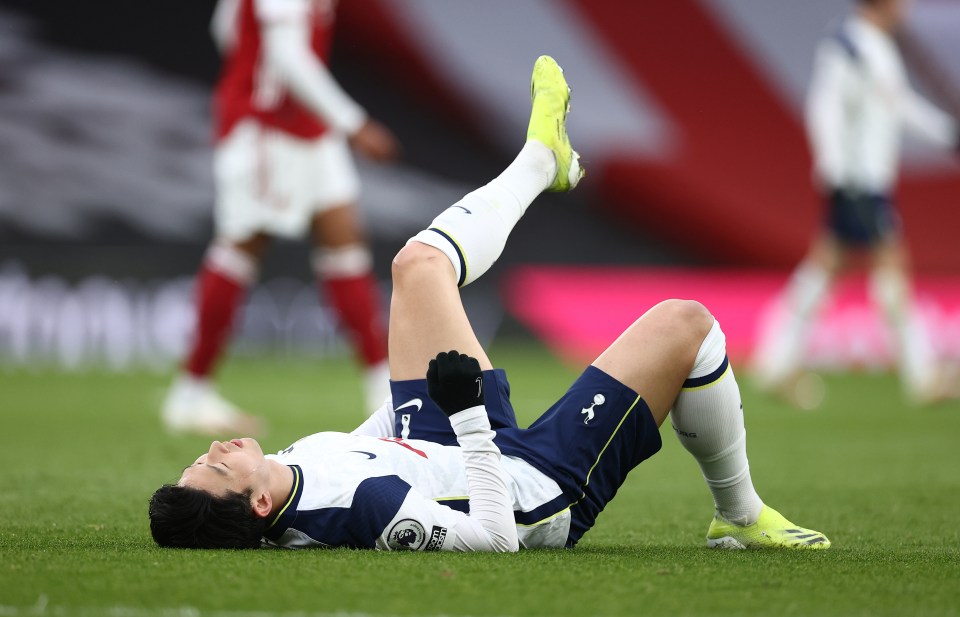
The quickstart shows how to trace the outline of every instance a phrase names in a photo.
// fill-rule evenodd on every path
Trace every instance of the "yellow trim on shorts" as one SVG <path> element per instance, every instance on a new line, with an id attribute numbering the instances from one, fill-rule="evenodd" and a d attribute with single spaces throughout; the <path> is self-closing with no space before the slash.
<path id="1" fill-rule="evenodd" d="M 600 459 L 612 440 L 620 429 L 623 423 L 630 414 L 641 399 L 639 395 L 627 410 L 601 451 L 598 455 L 597 459 L 588 472 L 586 480 L 583 487 L 586 487 L 589 483 L 592 472 L 599 463 Z M 581 496 L 566 509 L 570 509 L 580 503 L 585 495 L 585 491 L 582 491 Z"/>
<path id="2" fill-rule="evenodd" d="M 573 504 L 561 510 L 538 521 L 529 524 L 515 523 L 517 527 L 526 527 L 524 528 L 534 527 L 542 524 L 547 521 L 557 517 L 564 513 L 569 511 Z"/>
<path id="3" fill-rule="evenodd" d="M 721 382 L 731 371 L 731 366 L 728 361 L 728 365 L 724 373 L 715 380 L 709 383 L 700 386 L 696 386 L 687 388 L 682 388 L 681 391 L 693 391 L 700 390 L 711 387 Z"/>
<path id="4" fill-rule="evenodd" d="M 599 463 L 599 461 L 605 451 L 619 430 L 626 419 L 630 414 L 641 399 L 642 398 L 638 395 L 634 402 L 633 402 L 624 415 L 598 455 L 597 459 L 588 472 L 586 480 L 583 486 L 586 487 L 589 483 L 592 472 Z M 580 501 L 585 495 L 585 490 L 579 499 L 571 505 L 571 507 Z"/>

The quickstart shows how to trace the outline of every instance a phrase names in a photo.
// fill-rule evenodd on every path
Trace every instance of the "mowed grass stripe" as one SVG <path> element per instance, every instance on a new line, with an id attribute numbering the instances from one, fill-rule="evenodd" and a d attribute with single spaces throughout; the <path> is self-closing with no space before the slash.
<path id="1" fill-rule="evenodd" d="M 638 469 L 574 551 L 525 551 L 515 555 L 404 554 L 349 551 L 172 551 L 157 549 L 149 538 L 145 508 L 151 492 L 208 447 L 209 439 L 170 437 L 162 432 L 156 414 L 168 377 L 154 374 L 67 374 L 45 371 L 0 373 L 0 615 L 368 615 L 534 616 L 559 615 L 960 615 L 960 528 L 954 523 L 960 507 L 960 404 L 915 411 L 903 405 L 896 379 L 885 374 L 827 377 L 828 399 L 820 411 L 801 414 L 755 393 L 741 373 L 752 472 L 761 497 L 797 523 L 827 532 L 835 547 L 823 553 L 715 552 L 702 546 L 713 507 L 697 466 L 665 427 L 663 451 Z M 262 441 L 267 452 L 279 450 L 304 434 L 325 429 L 348 430 L 359 422 L 360 380 L 351 361 L 267 359 L 233 359 L 223 370 L 223 390 L 230 398 L 269 419 L 272 432 Z M 490 351 L 495 364 L 507 368 L 520 421 L 526 424 L 558 397 L 579 371 L 558 363 L 538 347 L 499 347 Z"/>

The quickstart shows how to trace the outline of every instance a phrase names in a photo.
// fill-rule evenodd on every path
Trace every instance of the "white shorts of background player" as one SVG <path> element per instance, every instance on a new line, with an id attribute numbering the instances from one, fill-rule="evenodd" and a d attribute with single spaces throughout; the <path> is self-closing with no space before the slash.
<path id="1" fill-rule="evenodd" d="M 361 182 L 344 134 L 331 131 L 316 139 L 302 139 L 262 125 L 252 120 L 244 120 L 215 148 L 214 169 L 217 192 L 215 211 L 216 237 L 240 242 L 259 232 L 286 238 L 299 238 L 306 234 L 313 215 L 335 207 L 355 203 L 359 196 Z"/>

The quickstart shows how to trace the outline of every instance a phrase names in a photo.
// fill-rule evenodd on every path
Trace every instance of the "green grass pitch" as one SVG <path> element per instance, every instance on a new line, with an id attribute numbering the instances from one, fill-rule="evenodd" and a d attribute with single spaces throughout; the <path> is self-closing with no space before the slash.
<path id="1" fill-rule="evenodd" d="M 638 469 L 575 551 L 526 551 L 516 555 L 379 553 L 362 551 L 185 551 L 156 549 L 149 536 L 145 507 L 151 492 L 209 446 L 203 438 L 170 438 L 160 428 L 156 412 L 168 378 L 148 373 L 121 375 L 13 371 L 0 374 L 0 617 L 92 615 L 249 617 L 331 615 L 472 615 L 476 616 L 637 615 L 960 615 L 960 404 L 920 410 L 904 407 L 895 378 L 883 374 L 827 377 L 828 400 L 817 412 L 795 412 L 757 394 L 741 376 L 752 468 L 760 496 L 796 522 L 828 533 L 834 546 L 827 552 L 716 552 L 703 545 L 713 505 L 695 464 L 665 428 L 663 451 Z M 325 429 L 350 430 L 358 421 L 359 392 L 356 373 L 350 362 L 236 358 L 223 368 L 223 389 L 231 398 L 269 417 L 272 432 L 262 441 L 266 451 L 277 451 L 304 434 Z M 494 362 L 508 369 L 521 425 L 529 422 L 564 390 L 575 374 L 538 347 L 508 346 L 493 349 Z"/>

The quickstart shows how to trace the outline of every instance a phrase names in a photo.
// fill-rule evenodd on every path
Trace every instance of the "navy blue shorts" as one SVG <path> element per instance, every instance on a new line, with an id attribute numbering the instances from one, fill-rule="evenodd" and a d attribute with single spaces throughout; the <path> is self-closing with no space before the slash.
<path id="1" fill-rule="evenodd" d="M 523 459 L 558 483 L 562 492 L 559 497 L 531 512 L 516 513 L 518 524 L 532 524 L 570 508 L 571 527 L 566 546 L 572 547 L 595 522 L 598 515 L 614 496 L 632 469 L 658 451 L 662 445 L 657 425 L 647 405 L 637 393 L 597 368 L 589 366 L 560 399 L 528 428 L 519 429 L 509 397 L 509 384 L 503 370 L 484 371 L 484 398 L 492 426 L 497 433 L 495 441 L 503 454 Z M 445 415 L 427 396 L 426 380 L 391 382 L 396 409 L 396 435 L 412 439 L 424 439 L 447 445 L 457 445 L 456 437 Z"/>
<path id="2" fill-rule="evenodd" d="M 826 225 L 842 244 L 857 247 L 870 247 L 876 245 L 882 239 L 899 234 L 901 226 L 899 217 L 890 198 L 886 195 L 878 194 L 866 194 L 844 191 L 835 191 L 827 198 L 827 208 Z"/>
<path id="3" fill-rule="evenodd" d="M 405 439 L 418 439 L 451 446 L 458 446 L 458 441 L 447 417 L 428 396 L 425 378 L 401 381 L 391 381 L 390 385 L 395 414 L 395 436 Z M 517 422 L 514 411 L 509 399 L 510 390 L 505 371 L 501 369 L 483 371 L 483 388 L 484 402 L 492 428 L 496 431 L 505 428 L 517 428 Z"/>

